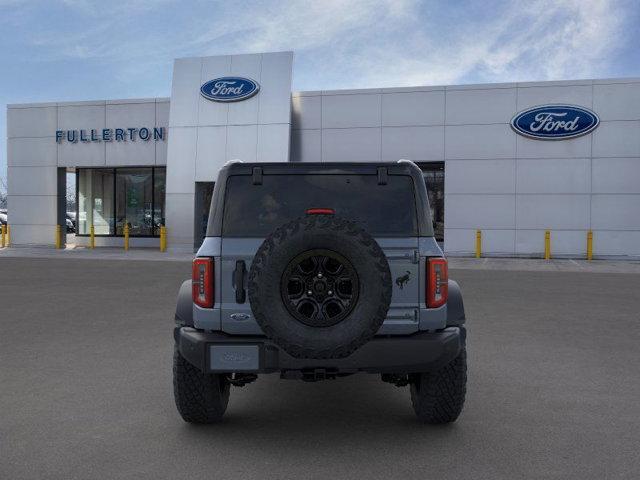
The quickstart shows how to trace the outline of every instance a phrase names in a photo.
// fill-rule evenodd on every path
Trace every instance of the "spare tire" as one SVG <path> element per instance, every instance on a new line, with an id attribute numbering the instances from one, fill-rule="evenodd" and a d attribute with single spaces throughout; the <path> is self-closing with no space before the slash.
<path id="1" fill-rule="evenodd" d="M 257 251 L 250 269 L 248 287 L 249 300 L 255 318 L 265 334 L 292 356 L 299 358 L 339 358 L 347 356 L 372 338 L 382 325 L 390 305 L 392 293 L 391 273 L 386 257 L 374 238 L 354 222 L 329 215 L 309 215 L 281 226 L 268 236 Z"/>

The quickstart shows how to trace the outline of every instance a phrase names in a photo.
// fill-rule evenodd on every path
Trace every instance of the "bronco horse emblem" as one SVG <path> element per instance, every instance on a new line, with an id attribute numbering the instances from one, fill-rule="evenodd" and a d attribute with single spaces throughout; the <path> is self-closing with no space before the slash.
<path id="1" fill-rule="evenodd" d="M 406 274 L 398 277 L 395 281 L 396 285 L 402 290 L 404 286 L 410 279 L 410 271 L 406 271 Z"/>

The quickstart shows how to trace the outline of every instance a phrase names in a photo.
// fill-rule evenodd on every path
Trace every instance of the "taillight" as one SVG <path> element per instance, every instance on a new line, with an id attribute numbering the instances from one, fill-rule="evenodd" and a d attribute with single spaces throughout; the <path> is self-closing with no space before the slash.
<path id="1" fill-rule="evenodd" d="M 426 303 L 428 308 L 437 308 L 443 305 L 447 302 L 448 292 L 448 271 L 447 260 L 443 258 L 429 258 L 427 261 L 427 276 Z"/>
<path id="2" fill-rule="evenodd" d="M 192 298 L 194 303 L 199 306 L 205 308 L 211 308 L 214 304 L 214 264 L 212 258 L 194 258 L 192 266 Z"/>

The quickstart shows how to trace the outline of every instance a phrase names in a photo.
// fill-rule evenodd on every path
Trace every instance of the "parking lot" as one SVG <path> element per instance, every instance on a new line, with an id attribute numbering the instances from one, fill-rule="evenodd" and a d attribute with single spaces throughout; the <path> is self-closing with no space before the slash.
<path id="1" fill-rule="evenodd" d="M 0 479 L 234 478 L 238 479 L 329 478 L 372 479 L 410 478 L 565 479 L 635 478 L 640 470 L 640 353 L 640 273 L 588 273 L 577 269 L 546 271 L 477 268 L 452 269 L 450 274 L 463 288 L 468 320 L 469 381 L 466 407 L 457 423 L 446 427 L 418 425 L 411 408 L 408 391 L 381 382 L 377 376 L 362 375 L 311 384 L 263 376 L 254 384 L 232 390 L 229 409 L 222 425 L 189 426 L 179 418 L 173 403 L 171 379 L 173 309 L 178 286 L 190 273 L 189 261 L 139 261 L 1 257 L 0 266 Z"/>

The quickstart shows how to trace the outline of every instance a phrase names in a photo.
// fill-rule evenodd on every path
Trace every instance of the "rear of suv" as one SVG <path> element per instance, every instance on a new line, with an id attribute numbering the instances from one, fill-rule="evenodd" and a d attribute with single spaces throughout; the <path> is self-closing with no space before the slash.
<path id="1" fill-rule="evenodd" d="M 175 319 L 174 392 L 177 407 L 185 422 L 212 423 L 221 419 L 227 407 L 231 385 L 241 387 L 256 380 L 260 374 L 279 373 L 281 378 L 314 381 L 365 372 L 380 374 L 383 381 L 410 387 L 412 404 L 419 419 L 429 424 L 454 422 L 462 410 L 466 388 L 466 337 L 464 309 L 459 285 L 448 278 L 447 262 L 433 235 L 427 193 L 420 169 L 410 161 L 394 163 L 271 163 L 230 163 L 220 171 L 213 195 L 206 237 L 193 262 L 192 279 L 185 281 L 180 289 Z"/>

